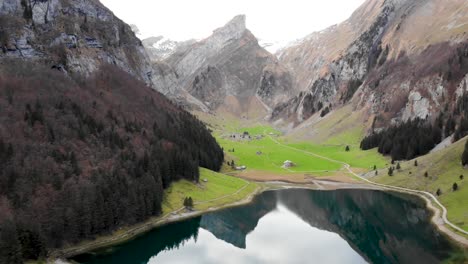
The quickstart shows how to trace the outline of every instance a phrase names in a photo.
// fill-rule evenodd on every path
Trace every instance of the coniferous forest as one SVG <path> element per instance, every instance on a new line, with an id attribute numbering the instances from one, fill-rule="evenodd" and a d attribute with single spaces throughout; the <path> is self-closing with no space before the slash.
<path id="1" fill-rule="evenodd" d="M 224 158 L 222 150 L 203 124 L 187 112 L 176 106 L 159 93 L 122 71 L 112 66 L 103 66 L 96 75 L 87 77 L 73 76 L 32 63 L 6 61 L 0 67 L 0 263 L 20 263 L 27 259 L 36 259 L 47 256 L 48 250 L 107 233 L 119 227 L 135 223 L 160 214 L 163 190 L 177 179 L 199 180 L 199 166 L 218 171 Z"/>
<path id="2" fill-rule="evenodd" d="M 378 152 L 386 155 L 390 155 L 393 160 L 409 160 L 421 155 L 427 154 L 435 145 L 441 142 L 442 132 L 438 126 L 430 124 L 424 120 L 416 119 L 411 121 L 405 122 L 396 126 L 392 126 L 382 131 L 373 133 L 363 139 L 360 146 L 364 151 L 373 148 L 378 147 Z"/>
<path id="3" fill-rule="evenodd" d="M 362 140 L 360 145 L 361 149 L 366 150 L 378 147 L 378 152 L 387 155 L 391 155 L 393 160 L 398 160 L 411 159 L 426 154 L 446 137 L 453 135 L 453 141 L 457 141 L 462 138 L 468 135 L 468 116 L 465 114 L 468 113 L 468 94 L 464 93 L 457 99 L 456 103 L 451 111 L 447 107 L 441 111 L 433 123 L 428 120 L 423 120 L 418 118 L 404 122 L 395 126 L 391 126 L 383 130 L 376 132 L 374 131 Z"/>

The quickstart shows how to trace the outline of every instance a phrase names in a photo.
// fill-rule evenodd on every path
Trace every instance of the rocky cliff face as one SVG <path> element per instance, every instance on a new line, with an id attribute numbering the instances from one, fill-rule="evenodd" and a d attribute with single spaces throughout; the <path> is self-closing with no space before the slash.
<path id="1" fill-rule="evenodd" d="M 41 61 L 50 66 L 69 73 L 78 73 L 87 76 L 94 72 L 103 64 L 115 65 L 151 85 L 152 69 L 145 51 L 139 39 L 134 34 L 129 26 L 114 16 L 112 12 L 105 7 L 97 0 L 6 0 L 0 2 L 0 46 L 2 50 L 0 58 L 21 58 Z"/>
<path id="2" fill-rule="evenodd" d="M 461 0 L 447 1 L 437 0 L 419 1 L 399 0 L 368 0 L 346 21 L 340 24 L 310 35 L 296 44 L 282 50 L 277 54 L 281 62 L 295 75 L 294 84 L 299 92 L 287 102 L 279 105 L 273 110 L 273 119 L 287 120 L 296 124 L 305 120 L 315 113 L 320 113 L 325 106 L 336 108 L 351 101 L 355 108 L 367 108 L 369 115 L 376 115 L 380 125 L 416 118 L 435 117 L 447 104 L 449 109 L 466 88 L 468 68 L 468 2 Z"/>
<path id="3" fill-rule="evenodd" d="M 224 108 L 236 113 L 242 113 L 261 108 L 266 112 L 271 107 L 289 97 L 292 87 L 292 80 L 289 72 L 279 64 L 276 58 L 261 47 L 253 34 L 246 29 L 245 16 L 237 16 L 224 26 L 215 30 L 211 36 L 190 46 L 178 50 L 164 61 L 155 64 L 153 68 L 165 72 L 166 77 L 156 80 L 160 84 L 155 86 L 163 93 L 174 98 L 181 98 L 202 109 L 215 110 Z"/>
<path id="4" fill-rule="evenodd" d="M 150 37 L 142 40 L 143 45 L 147 51 L 150 58 L 153 62 L 163 61 L 176 52 L 181 49 L 185 49 L 196 42 L 195 40 L 180 41 L 176 41 L 166 38 L 162 36 L 155 37 Z"/>

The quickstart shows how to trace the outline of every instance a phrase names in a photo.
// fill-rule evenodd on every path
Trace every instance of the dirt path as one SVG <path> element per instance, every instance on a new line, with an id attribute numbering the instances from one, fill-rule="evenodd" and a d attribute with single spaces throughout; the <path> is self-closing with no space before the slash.
<path id="1" fill-rule="evenodd" d="M 463 234 L 468 235 L 468 232 L 452 223 L 447 219 L 447 210 L 439 201 L 434 195 L 428 192 L 416 190 L 400 187 L 376 183 L 359 175 L 351 170 L 351 166 L 344 162 L 336 160 L 314 153 L 300 149 L 295 148 L 281 143 L 269 135 L 264 131 L 264 134 L 268 136 L 273 142 L 285 148 L 288 148 L 312 156 L 326 160 L 336 163 L 342 164 L 347 171 L 351 174 L 357 177 L 363 181 L 369 184 L 380 187 L 385 189 L 398 191 L 407 193 L 416 194 L 425 199 L 427 203 L 429 208 L 435 211 L 433 222 L 445 233 L 455 240 L 462 244 L 466 247 L 468 247 L 468 239 L 462 236 L 443 226 L 445 224 Z M 431 201 L 435 202 L 438 207 L 442 209 L 442 213 L 441 216 L 438 208 L 432 205 Z M 436 221 L 435 217 L 443 219 L 442 226 L 439 221 Z"/>

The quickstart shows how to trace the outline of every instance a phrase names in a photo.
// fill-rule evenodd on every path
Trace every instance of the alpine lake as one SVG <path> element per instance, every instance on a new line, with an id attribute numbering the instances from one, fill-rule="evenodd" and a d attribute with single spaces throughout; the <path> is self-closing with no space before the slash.
<path id="1" fill-rule="evenodd" d="M 201 216 L 161 226 L 130 241 L 73 257 L 71 261 L 79 263 L 93 264 L 190 263 L 315 263 L 365 263 L 466 263 L 466 253 L 437 230 L 430 220 L 432 213 L 425 208 L 424 201 L 417 197 L 394 192 L 351 189 L 346 190 L 322 191 L 302 189 L 283 189 L 264 192 L 255 197 L 252 203 L 205 214 Z"/>

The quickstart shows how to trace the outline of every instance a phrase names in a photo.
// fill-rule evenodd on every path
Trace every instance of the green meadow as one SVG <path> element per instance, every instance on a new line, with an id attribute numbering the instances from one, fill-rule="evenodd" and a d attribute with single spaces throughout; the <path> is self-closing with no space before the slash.
<path id="1" fill-rule="evenodd" d="M 286 148 L 274 142 L 270 137 L 265 135 L 262 139 L 242 140 L 234 140 L 222 136 L 217 140 L 221 145 L 230 155 L 238 166 L 243 165 L 247 167 L 247 169 L 252 169 L 277 173 L 282 173 L 305 172 L 339 170 L 342 166 L 341 164 L 310 156 L 299 151 Z M 283 162 L 287 160 L 294 162 L 296 166 L 293 167 L 289 170 L 282 168 Z M 254 131 L 260 132 L 258 126 L 250 129 L 244 129 L 250 133 Z M 256 133 L 253 134 L 255 139 Z"/>
<path id="2" fill-rule="evenodd" d="M 282 137 L 280 132 L 269 126 L 263 125 L 258 125 L 252 127 L 236 128 L 229 131 L 218 131 L 215 133 L 218 141 L 227 153 L 229 158 L 235 161 L 236 165 L 244 165 L 249 169 L 279 173 L 315 173 L 318 177 L 322 174 L 327 175 L 334 171 L 340 170 L 343 166 L 342 162 L 347 163 L 356 168 L 371 169 L 375 166 L 379 168 L 383 168 L 389 163 L 388 159 L 379 154 L 376 150 L 363 151 L 355 146 L 350 146 L 350 151 L 345 151 L 346 145 L 321 145 L 308 142 L 294 142 L 289 138 Z M 241 134 L 247 131 L 252 138 L 251 140 L 243 140 L 233 139 L 229 136 L 234 133 Z M 294 162 L 295 166 L 289 169 L 282 168 L 283 162 L 287 160 Z M 333 161 L 305 153 L 303 151 L 311 152 L 336 161 Z M 260 135 L 264 136 L 260 139 L 255 138 Z M 279 145 L 275 140 L 281 143 Z"/>
<path id="3" fill-rule="evenodd" d="M 354 145 L 349 145 L 350 149 L 346 151 L 346 145 L 318 145 L 305 142 L 300 143 L 284 143 L 289 146 L 307 151 L 339 161 L 347 163 L 354 168 L 373 169 L 374 165 L 378 168 L 383 168 L 389 165 L 389 159 L 385 157 L 378 153 L 376 149 L 369 150 L 365 151 L 361 150 L 358 146 Z"/>
<path id="4" fill-rule="evenodd" d="M 218 173 L 202 168 L 200 168 L 200 182 L 197 184 L 186 180 L 182 180 L 172 183 L 170 187 L 164 192 L 163 207 L 163 214 L 178 210 L 183 207 L 183 201 L 185 197 L 192 197 L 194 204 L 194 208 L 198 210 L 203 210 L 211 207 L 215 207 L 226 205 L 243 199 L 255 191 L 258 186 L 256 183 L 251 182 L 238 178 Z"/>

